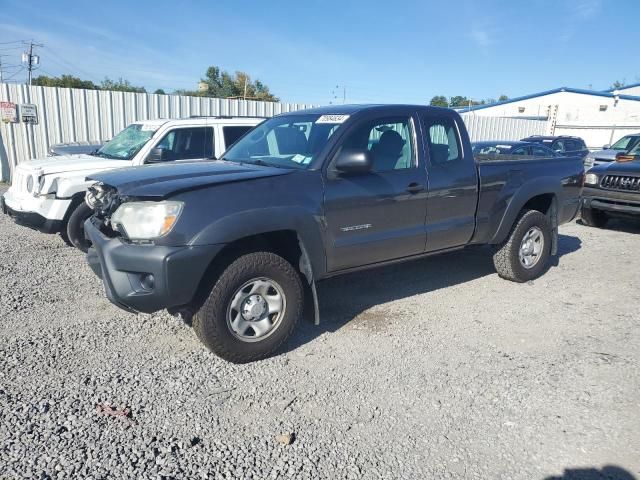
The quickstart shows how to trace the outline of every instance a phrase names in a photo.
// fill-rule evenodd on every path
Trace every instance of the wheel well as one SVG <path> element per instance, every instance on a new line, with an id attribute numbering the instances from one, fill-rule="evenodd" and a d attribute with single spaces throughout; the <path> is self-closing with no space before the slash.
<path id="1" fill-rule="evenodd" d="M 184 311 L 189 315 L 198 310 L 207 298 L 217 279 L 227 266 L 240 256 L 251 252 L 264 251 L 275 253 L 291 263 L 295 270 L 299 270 L 299 262 L 301 251 L 296 231 L 291 230 L 279 230 L 241 238 L 226 245 L 215 257 L 210 263 L 201 280 L 192 302 L 184 308 L 178 308 L 173 310 Z"/>
<path id="2" fill-rule="evenodd" d="M 523 207 L 523 210 L 535 210 L 539 211 L 545 215 L 549 213 L 555 199 L 555 195 L 551 193 L 548 193 L 535 196 L 528 200 Z"/>
<path id="3" fill-rule="evenodd" d="M 64 219 L 65 225 L 69 218 L 78 205 L 84 202 L 85 196 L 85 192 L 79 192 L 71 196 L 71 202 L 65 214 Z"/>

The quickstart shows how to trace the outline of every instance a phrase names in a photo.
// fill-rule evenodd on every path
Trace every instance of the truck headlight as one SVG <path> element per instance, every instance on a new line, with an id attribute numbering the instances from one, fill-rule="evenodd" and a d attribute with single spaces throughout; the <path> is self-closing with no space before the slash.
<path id="1" fill-rule="evenodd" d="M 599 180 L 598 175 L 593 173 L 587 173 L 585 177 L 585 185 L 597 185 Z"/>
<path id="2" fill-rule="evenodd" d="M 176 201 L 163 201 L 157 202 L 143 201 L 141 202 L 130 202 L 121 204 L 111 218 L 111 223 L 114 229 L 118 231 L 131 240 L 149 240 L 160 237 L 169 233 L 175 224 L 183 208 L 183 203 Z"/>
<path id="3" fill-rule="evenodd" d="M 584 163 L 584 164 L 586 168 L 590 168 L 594 166 L 595 162 L 595 157 L 589 155 L 585 158 Z"/>

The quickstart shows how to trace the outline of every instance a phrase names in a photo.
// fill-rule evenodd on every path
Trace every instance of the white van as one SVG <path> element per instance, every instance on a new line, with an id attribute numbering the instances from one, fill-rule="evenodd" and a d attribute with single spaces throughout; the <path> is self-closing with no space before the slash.
<path id="1" fill-rule="evenodd" d="M 87 176 L 101 171 L 160 162 L 205 160 L 218 158 L 236 140 L 262 121 L 262 118 L 244 117 L 194 117 L 185 119 L 140 121 L 131 124 L 93 154 L 59 156 L 19 163 L 14 171 L 11 188 L 0 198 L 0 209 L 20 223 L 46 233 L 60 233 L 67 243 L 86 251 L 87 245 L 83 229 L 84 220 L 93 212 L 84 202 L 86 189 L 92 182 L 86 180 Z"/>

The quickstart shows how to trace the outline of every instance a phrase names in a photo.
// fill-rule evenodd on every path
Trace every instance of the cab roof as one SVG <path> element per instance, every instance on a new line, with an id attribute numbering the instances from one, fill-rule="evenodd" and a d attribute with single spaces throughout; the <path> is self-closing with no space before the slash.
<path id="1" fill-rule="evenodd" d="M 418 110 L 444 111 L 448 111 L 451 109 L 423 105 L 405 104 L 347 104 L 343 105 L 330 105 L 283 113 L 282 115 L 300 115 L 313 114 L 324 115 L 339 114 L 350 115 L 361 112 L 366 111 L 384 110 L 390 108 L 406 107 Z"/>

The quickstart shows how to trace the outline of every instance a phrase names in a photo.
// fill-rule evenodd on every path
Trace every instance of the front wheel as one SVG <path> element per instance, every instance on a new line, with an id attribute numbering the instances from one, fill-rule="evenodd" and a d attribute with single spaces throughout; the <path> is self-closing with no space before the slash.
<path id="1" fill-rule="evenodd" d="M 203 344 L 219 357 L 234 363 L 246 363 L 267 357 L 282 345 L 291 334 L 303 310 L 303 290 L 300 276 L 290 263 L 278 255 L 268 252 L 257 252 L 240 256 L 225 269 L 217 280 L 204 304 L 194 316 L 192 324 L 196 334 Z"/>
<path id="2" fill-rule="evenodd" d="M 91 244 L 89 240 L 85 237 L 84 230 L 84 222 L 93 214 L 93 210 L 84 202 L 81 202 L 74 210 L 69 217 L 66 228 L 66 237 L 71 245 L 86 253 Z"/>
<path id="3" fill-rule="evenodd" d="M 546 215 L 536 210 L 526 210 L 521 214 L 506 241 L 498 247 L 493 257 L 495 267 L 500 277 L 517 282 L 525 282 L 539 277 L 547 268 L 550 257 L 552 237 L 550 223 Z"/>
<path id="4" fill-rule="evenodd" d="M 608 220 L 607 214 L 603 211 L 586 207 L 581 208 L 581 219 L 583 224 L 587 226 L 599 228 L 605 227 Z"/>

